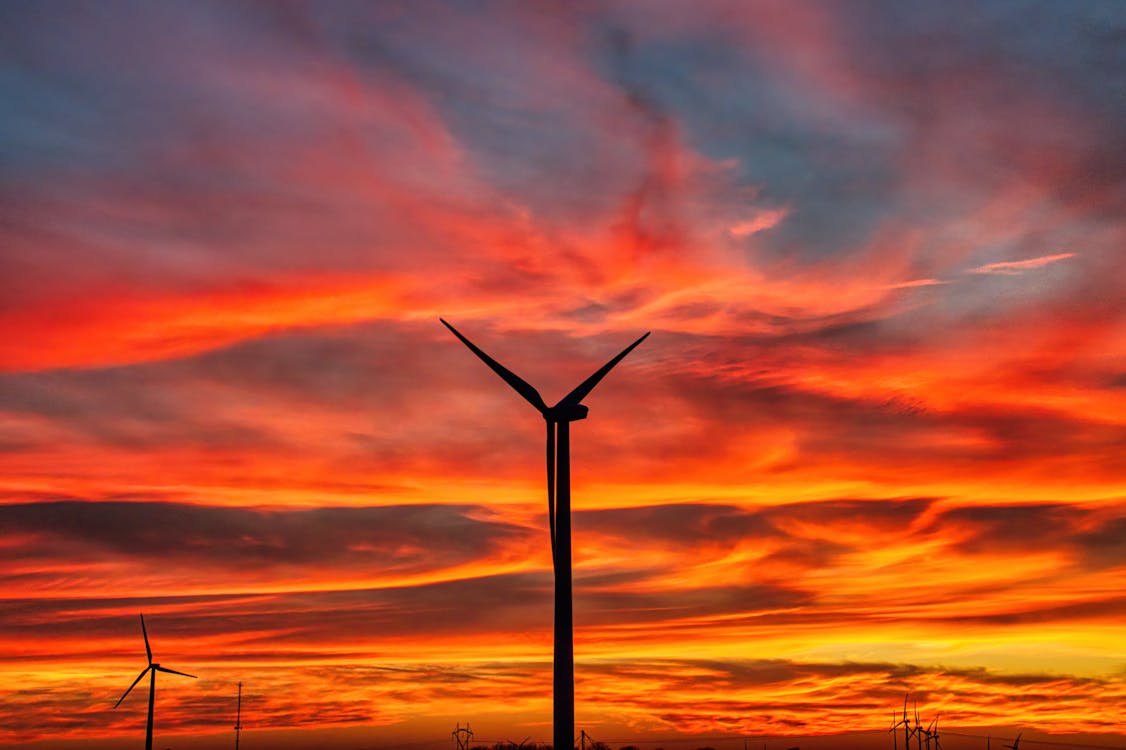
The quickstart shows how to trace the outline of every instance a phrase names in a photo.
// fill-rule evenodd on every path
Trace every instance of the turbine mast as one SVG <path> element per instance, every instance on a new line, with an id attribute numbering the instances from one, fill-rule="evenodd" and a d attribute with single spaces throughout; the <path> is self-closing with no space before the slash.
<path id="1" fill-rule="evenodd" d="M 148 702 L 146 740 L 146 750 L 152 750 L 153 737 L 154 710 L 156 669 L 150 669 L 150 688 Z"/>
<path id="2" fill-rule="evenodd" d="M 571 535 L 569 421 L 560 421 L 556 426 L 558 431 L 556 476 L 557 480 L 555 530 L 554 662 L 553 666 L 554 694 L 553 747 L 568 750 L 573 746 L 574 706 L 573 600 Z"/>
<path id="3" fill-rule="evenodd" d="M 241 680 L 238 684 L 238 699 L 237 706 L 236 723 L 234 727 L 236 733 L 235 750 L 238 750 L 239 744 L 241 725 L 241 695 L 242 683 Z"/>

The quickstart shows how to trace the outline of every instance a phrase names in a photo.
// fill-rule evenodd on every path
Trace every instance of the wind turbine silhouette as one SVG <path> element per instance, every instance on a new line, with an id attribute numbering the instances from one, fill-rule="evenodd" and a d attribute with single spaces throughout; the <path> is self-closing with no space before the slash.
<path id="1" fill-rule="evenodd" d="M 186 677 L 197 678 L 193 675 L 166 668 L 152 661 L 152 654 L 147 635 L 143 614 L 140 616 L 147 657 L 148 665 L 138 676 L 114 706 L 115 710 L 143 678 L 146 673 L 150 673 L 150 684 L 148 706 L 146 737 L 146 750 L 152 750 L 153 724 L 155 689 L 155 675 L 157 671 L 180 675 Z"/>
<path id="2" fill-rule="evenodd" d="M 588 410 L 581 402 L 615 365 L 651 334 L 646 333 L 627 347 L 580 384 L 553 406 L 549 407 L 535 388 L 492 358 L 472 343 L 444 319 L 439 319 L 451 332 L 511 387 L 540 412 L 546 422 L 546 450 L 549 526 L 555 582 L 554 603 L 553 726 L 553 745 L 556 750 L 569 750 L 574 744 L 574 681 L 570 477 L 570 456 L 569 423 L 587 418 Z"/>
<path id="3" fill-rule="evenodd" d="M 921 731 L 925 738 L 925 745 L 928 750 L 932 750 L 932 741 L 934 741 L 937 749 L 939 747 L 937 743 L 938 737 L 937 726 L 938 716 L 928 725 L 926 729 L 922 729 L 921 725 L 917 727 L 917 731 Z"/>
<path id="4" fill-rule="evenodd" d="M 1017 736 L 1013 744 L 1004 746 L 1010 750 L 1019 750 L 1019 743 L 1023 732 L 1017 734 Z"/>
<path id="5" fill-rule="evenodd" d="M 907 713 L 907 707 L 908 695 L 905 694 L 902 717 L 899 721 L 895 721 L 895 713 L 893 710 L 892 719 L 893 722 L 889 730 L 893 737 L 893 748 L 897 749 L 896 732 L 899 726 L 903 725 L 905 734 L 905 750 L 910 750 L 910 739 L 911 735 L 910 724 L 910 720 Z"/>

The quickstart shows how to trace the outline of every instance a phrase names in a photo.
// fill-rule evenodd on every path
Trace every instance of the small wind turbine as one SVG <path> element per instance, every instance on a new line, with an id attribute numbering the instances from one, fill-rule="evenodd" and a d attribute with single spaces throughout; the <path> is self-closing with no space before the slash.
<path id="1" fill-rule="evenodd" d="M 917 707 L 917 700 L 914 705 L 915 721 L 915 726 L 914 733 L 916 737 L 918 750 L 923 750 L 923 738 L 922 736 L 924 731 L 922 727 Z"/>
<path id="2" fill-rule="evenodd" d="M 937 736 L 935 729 L 937 724 L 937 716 L 926 728 L 921 730 L 925 737 L 925 745 L 927 750 L 931 750 L 931 746 L 932 740 L 935 740 Z"/>
<path id="3" fill-rule="evenodd" d="M 120 705 L 132 690 L 143 678 L 146 673 L 150 673 L 150 684 L 148 706 L 146 738 L 146 750 L 152 750 L 153 724 L 155 689 L 155 675 L 157 671 L 193 678 L 196 676 L 163 667 L 158 663 L 152 662 L 152 654 L 147 635 L 143 614 L 141 614 L 142 629 L 147 657 L 148 665 L 139 675 L 114 706 L 115 709 Z"/>
<path id="4" fill-rule="evenodd" d="M 1012 745 L 1004 746 L 1010 750 L 1019 750 L 1019 743 L 1021 738 L 1022 732 L 1017 735 L 1015 740 Z"/>
<path id="5" fill-rule="evenodd" d="M 933 724 L 933 731 L 930 735 L 932 740 L 933 738 L 935 750 L 942 750 L 939 739 L 940 735 L 939 734 L 938 723 L 939 715 L 936 714 Z"/>
<path id="6" fill-rule="evenodd" d="M 588 410 L 581 402 L 605 376 L 608 372 L 647 337 L 647 332 L 604 365 L 553 406 L 549 407 L 535 388 L 486 354 L 444 320 L 439 320 L 477 356 L 511 387 L 540 412 L 546 422 L 546 449 L 549 525 L 555 582 L 554 607 L 553 730 L 553 746 L 558 750 L 574 747 L 574 676 L 571 541 L 569 423 L 587 418 Z"/>
<path id="7" fill-rule="evenodd" d="M 910 721 L 907 714 L 907 708 L 908 694 L 905 695 L 902 713 L 902 718 L 898 721 L 895 720 L 895 713 L 893 710 L 892 719 L 893 722 L 889 730 L 893 737 L 893 747 L 897 749 L 896 732 L 899 726 L 903 725 L 905 734 L 905 750 L 910 750 L 910 746 L 909 742 L 911 734 L 910 727 Z"/>

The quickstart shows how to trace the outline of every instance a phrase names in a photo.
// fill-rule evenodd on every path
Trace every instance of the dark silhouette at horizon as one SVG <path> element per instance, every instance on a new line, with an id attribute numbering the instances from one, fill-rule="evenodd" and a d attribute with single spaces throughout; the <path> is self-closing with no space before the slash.
<path id="1" fill-rule="evenodd" d="M 238 684 L 238 691 L 236 715 L 236 721 L 234 728 L 236 734 L 235 741 L 235 750 L 238 750 L 239 746 L 241 727 L 241 697 L 243 684 L 240 680 Z"/>
<path id="2" fill-rule="evenodd" d="M 466 338 L 444 319 L 439 319 L 447 328 L 511 387 L 540 412 L 546 422 L 546 453 L 549 527 L 555 583 L 554 614 L 553 717 L 553 746 L 557 748 L 571 748 L 574 740 L 574 678 L 570 480 L 570 452 L 569 423 L 587 418 L 588 410 L 581 402 L 614 366 L 651 334 L 646 333 L 595 372 L 553 406 L 549 407 L 535 388 L 493 359 Z"/>
<path id="3" fill-rule="evenodd" d="M 893 739 L 893 750 L 897 750 L 896 735 L 899 726 L 903 726 L 904 730 L 904 750 L 910 750 L 910 739 L 913 733 L 910 726 L 910 720 L 907 711 L 907 706 L 909 694 L 905 694 L 901 719 L 895 721 L 895 712 L 892 713 L 893 722 L 889 731 L 892 735 Z"/>
<path id="4" fill-rule="evenodd" d="M 143 612 L 140 616 L 148 664 L 113 707 L 116 709 L 144 677 L 147 672 L 150 676 L 150 680 L 148 704 L 146 735 L 146 750 L 152 750 L 155 689 L 155 673 L 159 671 L 197 679 L 196 676 L 170 669 L 153 662 L 151 650 L 147 635 Z"/>

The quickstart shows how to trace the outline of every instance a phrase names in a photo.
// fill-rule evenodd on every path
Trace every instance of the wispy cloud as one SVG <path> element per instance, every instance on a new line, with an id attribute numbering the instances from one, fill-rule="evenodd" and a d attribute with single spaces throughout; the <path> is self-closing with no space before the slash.
<path id="1" fill-rule="evenodd" d="M 739 221 L 731 225 L 728 230 L 733 237 L 740 238 L 747 237 L 769 229 L 777 225 L 786 218 L 788 211 L 784 209 L 765 210 L 752 218 Z"/>
<path id="2" fill-rule="evenodd" d="M 1075 257 L 1075 253 L 1062 253 L 1017 261 L 1007 261 L 990 263 L 970 269 L 967 273 L 1017 275 L 1029 270 L 1037 269 L 1056 262 Z"/>

